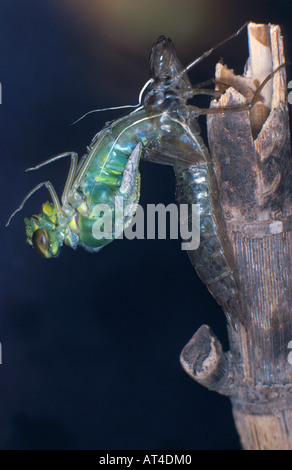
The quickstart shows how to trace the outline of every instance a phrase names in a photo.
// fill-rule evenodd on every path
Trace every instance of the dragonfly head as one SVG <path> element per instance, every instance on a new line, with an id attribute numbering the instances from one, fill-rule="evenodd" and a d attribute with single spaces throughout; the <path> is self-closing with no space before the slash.
<path id="1" fill-rule="evenodd" d="M 47 258 L 57 257 L 60 253 L 60 249 L 66 236 L 66 230 L 59 224 L 56 210 L 53 204 L 46 202 L 42 207 L 42 212 L 38 215 L 34 215 L 25 219 L 27 241 L 36 251 L 40 256 Z"/>

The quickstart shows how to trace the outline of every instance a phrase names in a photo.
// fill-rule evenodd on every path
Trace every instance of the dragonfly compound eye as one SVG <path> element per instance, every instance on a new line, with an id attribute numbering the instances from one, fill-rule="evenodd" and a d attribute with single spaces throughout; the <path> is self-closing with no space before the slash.
<path id="1" fill-rule="evenodd" d="M 41 229 L 37 229 L 34 233 L 32 237 L 33 248 L 35 249 L 37 253 L 43 257 L 48 258 L 49 256 L 48 250 L 49 248 L 49 242 L 47 234 L 45 230 Z"/>

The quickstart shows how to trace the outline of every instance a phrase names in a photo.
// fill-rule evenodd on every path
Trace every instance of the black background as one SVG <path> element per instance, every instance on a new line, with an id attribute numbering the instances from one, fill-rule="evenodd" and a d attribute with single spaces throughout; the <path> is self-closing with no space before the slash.
<path id="1" fill-rule="evenodd" d="M 2 347 L 2 364 L 0 370 L 0 449 L 239 449 L 240 445 L 233 421 L 229 400 L 199 386 L 186 375 L 179 363 L 179 352 L 201 324 L 208 323 L 222 341 L 224 348 L 228 348 L 224 315 L 196 275 L 185 252 L 180 250 L 180 240 L 118 240 L 96 254 L 64 247 L 59 259 L 47 260 L 39 258 L 25 242 L 23 217 L 37 212 L 48 197 L 44 189 L 34 196 L 6 230 L 4 223 L 27 192 L 40 181 L 50 179 L 60 195 L 68 172 L 69 162 L 64 160 L 33 173 L 24 174 L 24 169 L 61 152 L 75 150 L 82 156 L 91 139 L 104 123 L 121 115 L 123 111 L 93 114 L 74 126 L 69 124 L 91 109 L 137 102 L 139 91 L 148 78 L 148 57 L 152 44 L 161 33 L 173 39 L 182 62 L 186 64 L 206 50 L 235 31 L 247 20 L 281 24 L 286 43 L 287 57 L 291 57 L 291 1 L 263 2 L 151 0 L 41 0 L 0 0 L 0 79 L 2 87 L 0 155 L 1 159 L 1 283 L 0 340 Z M 141 163 L 142 187 L 141 204 L 174 202 L 174 177 L 171 168 Z M 190 72 L 193 83 L 213 77 L 215 62 L 221 57 L 240 74 L 247 57 L 246 32 Z"/>

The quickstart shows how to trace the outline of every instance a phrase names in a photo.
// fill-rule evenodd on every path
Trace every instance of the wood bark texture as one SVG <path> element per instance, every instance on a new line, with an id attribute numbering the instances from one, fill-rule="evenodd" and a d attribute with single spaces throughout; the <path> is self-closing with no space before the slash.
<path id="1" fill-rule="evenodd" d="M 206 324 L 201 327 L 182 351 L 181 362 L 185 370 L 197 381 L 208 388 L 230 397 L 236 426 L 244 449 L 271 450 L 292 450 L 292 365 L 289 361 L 289 348 L 292 337 L 292 268 L 291 264 L 292 242 L 292 172 L 285 68 L 281 68 L 269 81 L 260 94 L 260 100 L 250 111 L 230 112 L 209 115 L 207 120 L 209 145 L 219 189 L 219 195 L 228 238 L 232 246 L 239 291 L 244 309 L 244 322 L 238 321 L 236 330 L 228 322 L 229 352 L 223 352 L 220 342 Z M 237 105 L 251 99 L 256 89 L 270 73 L 285 61 L 281 32 L 279 26 L 250 23 L 248 27 L 249 57 L 244 76 L 236 76 L 222 64 L 217 64 L 216 79 L 231 85 L 218 101 L 213 101 L 211 106 L 216 107 Z"/>

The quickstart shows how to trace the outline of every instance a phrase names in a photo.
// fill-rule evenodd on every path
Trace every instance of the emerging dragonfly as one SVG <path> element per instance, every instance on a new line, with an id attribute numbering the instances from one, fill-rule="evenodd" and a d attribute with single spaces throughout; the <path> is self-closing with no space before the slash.
<path id="1" fill-rule="evenodd" d="M 226 108 L 200 109 L 187 103 L 197 93 L 211 92 L 193 88 L 187 74 L 189 70 L 227 41 L 235 37 L 245 28 L 246 23 L 234 34 L 200 56 L 185 68 L 180 64 L 171 41 L 162 35 L 153 46 L 150 58 L 150 79 L 142 89 L 136 110 L 104 127 L 93 139 L 86 153 L 79 162 L 76 152 L 67 152 L 56 156 L 34 167 L 39 168 L 64 157 L 70 157 L 72 162 L 60 202 L 51 181 L 42 182 L 28 193 L 18 208 L 10 217 L 7 224 L 37 190 L 45 185 L 53 201 L 43 204 L 41 213 L 25 220 L 28 243 L 41 255 L 47 258 L 58 256 L 63 243 L 75 249 L 79 245 L 90 251 L 97 251 L 118 236 L 130 223 L 135 213 L 140 193 L 139 162 L 142 154 L 146 159 L 174 166 L 177 182 L 177 201 L 189 204 L 200 204 L 201 242 L 197 250 L 188 253 L 199 275 L 220 304 L 228 307 L 230 314 L 238 302 L 238 295 L 231 251 L 224 233 L 224 226 L 217 197 L 216 181 L 209 153 L 201 138 L 197 119 L 201 114 L 248 110 L 259 100 L 261 91 L 267 82 L 279 68 L 267 77 L 254 94 L 252 100 L 242 105 Z M 110 236 L 98 237 L 94 228 L 107 219 L 116 222 Z M 118 197 L 122 219 L 118 220 L 116 201 Z M 97 210 L 101 204 L 104 211 Z"/>

